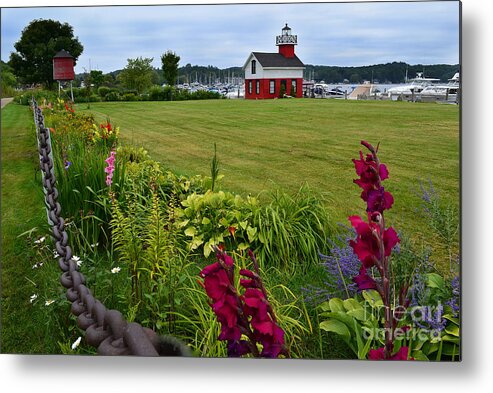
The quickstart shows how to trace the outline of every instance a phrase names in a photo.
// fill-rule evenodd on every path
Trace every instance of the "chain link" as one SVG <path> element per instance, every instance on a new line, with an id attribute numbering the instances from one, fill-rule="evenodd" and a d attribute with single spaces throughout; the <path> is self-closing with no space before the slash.
<path id="1" fill-rule="evenodd" d="M 56 250 L 59 255 L 58 264 L 63 273 L 60 277 L 61 285 L 67 289 L 66 296 L 71 303 L 71 313 L 77 317 L 77 324 L 79 328 L 85 331 L 85 339 L 86 343 L 96 348 L 99 355 L 109 355 L 166 356 L 192 356 L 189 348 L 174 337 L 166 336 L 158 336 L 152 329 L 142 327 L 139 323 L 126 321 L 120 312 L 112 309 L 108 310 L 100 301 L 93 296 L 89 288 L 85 287 L 85 277 L 79 270 L 77 263 L 72 259 L 73 254 L 68 242 L 68 235 L 65 229 L 65 222 L 61 215 L 61 208 L 58 198 L 51 145 L 50 130 L 44 126 L 44 115 L 33 97 L 32 103 L 37 136 L 43 187 L 48 220 L 55 243 Z"/>

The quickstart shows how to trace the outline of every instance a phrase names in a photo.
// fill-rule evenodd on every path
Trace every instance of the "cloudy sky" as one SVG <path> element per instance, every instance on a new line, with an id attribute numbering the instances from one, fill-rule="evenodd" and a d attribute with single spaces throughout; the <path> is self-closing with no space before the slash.
<path id="1" fill-rule="evenodd" d="M 91 68 L 108 72 L 125 67 L 128 58 L 152 57 L 154 66 L 160 67 L 160 55 L 170 49 L 181 57 L 181 64 L 213 65 L 222 68 L 242 65 L 251 51 L 276 52 L 275 39 L 286 21 L 298 37 L 297 54 L 305 64 L 356 66 L 401 61 L 413 64 L 457 64 L 459 60 L 459 1 L 395 2 L 253 4 L 187 5 L 172 5 L 163 1 L 163 5 L 137 6 L 61 7 L 45 2 L 50 7 L 30 8 L 1 8 L 1 59 L 7 61 L 14 48 L 14 43 L 20 38 L 22 30 L 34 19 L 53 19 L 70 24 L 85 49 L 76 66 L 76 73 Z"/>

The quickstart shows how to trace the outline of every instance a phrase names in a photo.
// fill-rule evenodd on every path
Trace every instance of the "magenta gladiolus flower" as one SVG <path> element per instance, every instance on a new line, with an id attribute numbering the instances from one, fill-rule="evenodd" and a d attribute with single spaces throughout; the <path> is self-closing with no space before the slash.
<path id="1" fill-rule="evenodd" d="M 115 163 L 115 151 L 111 151 L 110 156 L 104 161 L 107 163 L 107 167 L 105 169 L 105 173 L 107 174 L 106 179 L 106 185 L 109 186 L 112 184 L 113 173 L 115 168 L 114 161 Z"/>
<path id="2" fill-rule="evenodd" d="M 391 279 L 390 258 L 392 250 L 399 241 L 396 231 L 391 227 L 385 228 L 384 211 L 392 207 L 394 199 L 390 193 L 385 191 L 382 182 L 390 176 L 387 167 L 378 160 L 377 149 L 367 142 L 363 141 L 360 143 L 371 152 L 364 157 L 360 150 L 360 160 L 353 159 L 356 174 L 360 177 L 353 182 L 363 189 L 361 197 L 367 206 L 367 222 L 358 216 L 350 216 L 349 220 L 356 232 L 356 238 L 348 242 L 361 263 L 359 275 L 353 277 L 353 281 L 358 287 L 358 291 L 369 290 L 376 290 L 381 296 L 385 311 L 384 319 L 385 327 L 385 347 L 370 350 L 368 358 L 376 360 L 381 359 L 406 360 L 408 356 L 408 347 L 401 347 L 396 354 L 392 355 L 393 345 L 393 330 L 396 326 L 403 308 L 407 307 L 406 296 L 407 288 L 400 288 L 398 311 L 392 310 L 391 297 Z M 367 271 L 373 267 L 374 277 L 370 276 Z"/>
<path id="3" fill-rule="evenodd" d="M 409 354 L 409 348 L 405 346 L 403 346 L 394 354 L 390 356 L 391 357 L 387 360 L 414 360 L 414 358 L 408 358 Z M 370 350 L 368 355 L 368 359 L 373 360 L 386 360 L 385 357 L 385 349 L 386 348 L 382 347 L 377 349 L 372 349 Z"/>
<path id="4" fill-rule="evenodd" d="M 380 229 L 378 225 L 374 223 L 368 223 L 364 221 L 358 216 L 352 216 L 348 218 L 356 231 L 357 236 L 356 240 L 350 240 L 349 243 L 365 268 L 370 268 L 378 263 L 381 256 L 380 243 L 379 241 Z"/>
<path id="5" fill-rule="evenodd" d="M 375 289 L 377 290 L 379 289 L 376 282 L 373 278 L 369 276 L 365 267 L 361 265 L 360 273 L 359 275 L 354 277 L 353 280 L 357 285 L 359 290 Z"/>
<path id="6" fill-rule="evenodd" d="M 258 267 L 252 252 L 250 256 L 254 262 L 255 272 L 245 269 L 240 270 L 240 286 L 245 289 L 244 295 L 240 295 L 235 286 L 234 271 L 234 260 L 223 251 L 216 249 L 217 262 L 205 267 L 200 274 L 204 279 L 203 287 L 211 301 L 211 307 L 221 325 L 221 332 L 218 339 L 228 342 L 228 357 L 239 357 L 249 353 L 255 356 L 276 358 L 281 354 L 287 354 L 284 344 L 284 332 L 277 324 L 273 310 L 267 299 L 266 292 L 258 273 Z M 258 344 L 263 345 L 260 354 Z"/>
<path id="7" fill-rule="evenodd" d="M 359 179 L 355 179 L 353 182 L 362 188 L 361 198 L 367 203 L 367 212 L 378 212 L 383 213 L 383 211 L 391 208 L 394 200 L 391 194 L 383 190 L 385 189 L 381 186 L 381 182 L 389 177 L 389 175 L 387 167 L 379 162 L 375 154 L 367 154 L 364 159 L 363 154 L 360 150 L 360 160 L 352 159 L 355 166 L 356 173 L 359 177 Z M 370 150 L 374 149 L 369 143 L 362 141 L 361 143 Z"/>

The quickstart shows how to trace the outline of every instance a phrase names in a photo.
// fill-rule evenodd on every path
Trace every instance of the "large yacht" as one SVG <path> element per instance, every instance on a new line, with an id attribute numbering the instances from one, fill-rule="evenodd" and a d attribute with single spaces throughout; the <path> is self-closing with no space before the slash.
<path id="1" fill-rule="evenodd" d="M 441 80 L 434 78 L 427 78 L 423 76 L 423 73 L 417 73 L 416 78 L 410 80 L 410 84 L 403 85 L 390 88 L 387 91 L 389 97 L 396 96 L 401 94 L 406 95 L 416 94 L 421 92 L 425 88 Z"/>
<path id="2" fill-rule="evenodd" d="M 423 101 L 443 101 L 451 103 L 458 103 L 460 100 L 459 94 L 460 86 L 460 76 L 458 71 L 452 78 L 448 80 L 448 84 L 444 84 L 430 85 L 424 88 L 419 95 L 418 100 Z"/>

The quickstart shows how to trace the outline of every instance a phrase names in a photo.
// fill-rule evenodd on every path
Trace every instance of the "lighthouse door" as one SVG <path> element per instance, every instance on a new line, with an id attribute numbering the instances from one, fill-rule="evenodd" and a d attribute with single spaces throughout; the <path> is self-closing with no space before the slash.
<path id="1" fill-rule="evenodd" d="M 286 95 L 290 93 L 287 91 L 287 80 L 281 80 L 280 85 L 280 91 L 284 91 Z"/>

